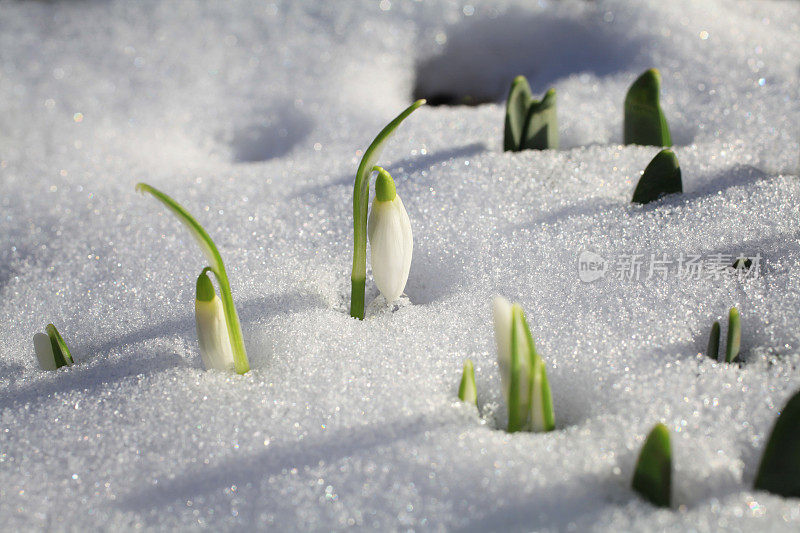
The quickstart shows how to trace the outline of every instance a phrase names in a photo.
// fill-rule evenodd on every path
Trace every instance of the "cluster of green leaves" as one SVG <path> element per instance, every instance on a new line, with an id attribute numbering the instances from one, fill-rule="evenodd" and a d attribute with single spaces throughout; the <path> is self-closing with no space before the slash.
<path id="1" fill-rule="evenodd" d="M 552 399 L 544 361 L 538 353 L 523 311 L 519 304 L 512 304 L 511 309 L 510 362 L 507 401 L 508 420 L 507 431 L 511 433 L 519 431 L 529 430 L 537 432 L 546 432 L 555 429 L 555 418 Z M 459 399 L 464 402 L 477 405 L 477 391 L 472 360 L 465 360 L 458 395 Z"/>
<path id="2" fill-rule="evenodd" d="M 528 82 L 524 76 L 518 76 L 513 80 L 508 96 L 506 108 L 504 135 L 504 151 L 510 151 L 558 149 L 559 143 L 559 136 L 556 109 L 556 93 L 554 89 L 549 89 L 541 100 L 534 99 Z"/>
<path id="3" fill-rule="evenodd" d="M 508 432 L 514 432 L 529 428 L 535 431 L 550 431 L 555 428 L 554 413 L 549 385 L 543 360 L 536 350 L 534 341 L 521 306 L 517 304 L 512 305 L 510 383 L 508 397 Z M 528 398 L 523 398 L 519 393 L 527 377 Z M 524 372 L 522 368 L 528 368 L 529 372 Z"/>
<path id="4" fill-rule="evenodd" d="M 731 307 L 729 311 L 728 322 L 727 343 L 724 362 L 731 363 L 735 362 L 740 352 L 741 338 L 741 324 L 739 310 L 735 307 Z M 707 355 L 715 361 L 719 361 L 720 333 L 720 326 L 719 321 L 715 321 L 712 326 L 708 343 Z"/>

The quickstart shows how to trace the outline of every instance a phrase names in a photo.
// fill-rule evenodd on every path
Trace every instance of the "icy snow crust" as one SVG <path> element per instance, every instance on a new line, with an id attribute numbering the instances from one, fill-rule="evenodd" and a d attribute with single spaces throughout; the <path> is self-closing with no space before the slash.
<path id="1" fill-rule="evenodd" d="M 319 530 L 341 529 L 654 531 L 717 530 L 796 531 L 800 526 L 799 502 L 752 490 L 752 484 L 766 438 L 782 405 L 800 386 L 800 275 L 798 154 L 800 6 L 797 2 L 521 2 L 517 5 L 479 2 L 118 2 L 0 2 L 0 340 L 0 516 L 4 529 L 230 529 Z M 379 162 L 393 174 L 414 226 L 415 252 L 406 292 L 412 303 L 359 322 L 348 317 L 352 184 L 360 155 L 380 128 L 410 103 L 417 67 L 429 91 L 482 92 L 499 102 L 477 107 L 421 108 L 404 123 Z M 204 263 L 191 237 L 162 206 L 133 192 L 136 181 L 147 181 L 183 202 L 215 239 L 226 261 L 253 371 L 243 376 L 202 371 L 193 321 L 194 282 Z M 492 335 L 490 299 L 497 292 L 522 303 L 548 368 L 559 429 L 549 434 L 507 434 Z M 624 92 L 639 73 L 655 65 L 663 74 L 662 100 L 682 167 L 685 193 L 642 207 L 628 203 L 639 175 L 658 149 L 620 146 Z M 757 254 L 764 258 L 760 278 L 603 280 L 581 283 L 576 258 L 585 249 L 611 259 L 622 254 Z M 562 151 L 502 153 L 503 95 L 513 75 L 527 74 L 536 92 L 557 88 Z M 674 505 L 670 510 L 652 508 L 629 489 L 634 462 L 647 431 L 660 420 L 671 429 L 674 451 Z M 742 311 L 745 366 L 719 365 L 702 356 L 710 327 L 733 304 Z M 78 364 L 47 374 L 36 366 L 31 338 L 51 321 L 59 327 Z M 480 412 L 456 401 L 462 362 L 475 361 Z M 378 294 L 370 278 L 367 302 Z"/>

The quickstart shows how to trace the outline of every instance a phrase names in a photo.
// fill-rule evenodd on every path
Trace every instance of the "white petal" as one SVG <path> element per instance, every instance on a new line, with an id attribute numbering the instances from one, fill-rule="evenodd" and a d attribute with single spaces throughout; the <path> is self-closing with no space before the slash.
<path id="1" fill-rule="evenodd" d="M 413 239 L 410 220 L 398 194 L 391 202 L 373 201 L 368 223 L 368 235 L 371 247 L 371 261 L 374 279 L 379 290 L 388 302 L 396 301 L 402 294 L 409 275 L 413 249 Z"/>
<path id="2" fill-rule="evenodd" d="M 201 357 L 206 369 L 229 370 L 234 370 L 234 362 L 232 348 L 227 329 L 227 325 L 221 300 L 215 295 L 211 301 L 195 301 L 196 325 Z"/>
<path id="3" fill-rule="evenodd" d="M 44 370 L 56 370 L 57 368 L 50 338 L 49 336 L 43 333 L 36 333 L 33 338 L 35 352 L 40 366 Z"/>

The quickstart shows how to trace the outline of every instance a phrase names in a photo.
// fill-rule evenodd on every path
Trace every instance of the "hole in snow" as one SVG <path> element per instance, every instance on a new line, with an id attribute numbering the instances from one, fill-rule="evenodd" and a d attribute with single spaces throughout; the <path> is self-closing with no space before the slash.
<path id="1" fill-rule="evenodd" d="M 302 112 L 295 108 L 291 101 L 266 108 L 257 110 L 248 114 L 232 124 L 229 130 L 222 134 L 223 142 L 230 146 L 232 159 L 236 162 L 258 162 L 285 155 L 306 138 L 311 131 L 313 126 L 312 120 Z"/>
<path id="2" fill-rule="evenodd" d="M 521 74 L 527 77 L 535 94 L 541 94 L 558 80 L 576 73 L 593 73 L 598 76 L 607 75 L 631 66 L 640 52 L 641 44 L 628 37 L 613 25 L 588 17 L 583 21 L 564 18 L 552 13 L 530 13 L 517 10 L 511 10 L 504 15 L 493 19 L 477 20 L 452 28 L 447 35 L 447 43 L 441 54 L 418 63 L 413 98 L 427 98 L 430 105 L 477 105 L 482 103 L 504 101 L 512 78 Z"/>

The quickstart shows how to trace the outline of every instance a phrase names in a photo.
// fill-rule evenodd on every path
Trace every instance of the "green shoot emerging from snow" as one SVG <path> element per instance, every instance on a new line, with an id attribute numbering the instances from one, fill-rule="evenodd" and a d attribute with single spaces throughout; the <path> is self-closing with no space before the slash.
<path id="1" fill-rule="evenodd" d="M 632 200 L 633 203 L 646 204 L 658 199 L 663 195 L 682 192 L 681 171 L 675 154 L 670 150 L 665 149 L 659 152 L 651 161 L 646 168 L 635 189 Z"/>
<path id="2" fill-rule="evenodd" d="M 728 329 L 725 362 L 730 363 L 735 361 L 739 354 L 741 341 L 741 331 L 740 316 L 736 307 L 732 307 L 729 312 Z"/>
<path id="3" fill-rule="evenodd" d="M 664 425 L 659 423 L 650 432 L 641 450 L 636 466 L 631 487 L 643 497 L 658 506 L 667 507 L 671 506 L 671 485 L 672 467 L 670 437 L 668 429 Z"/>
<path id="4" fill-rule="evenodd" d="M 512 83 L 507 100 L 504 133 L 504 151 L 520 151 L 530 149 L 540 150 L 551 149 L 558 149 L 559 143 L 559 138 L 556 108 L 556 94 L 554 89 L 549 89 L 541 101 L 533 99 L 529 84 L 524 76 L 517 76 Z"/>
<path id="5" fill-rule="evenodd" d="M 736 307 L 731 307 L 729 311 L 728 321 L 727 344 L 725 354 L 725 363 L 733 363 L 739 355 L 741 342 L 741 328 L 740 315 Z M 708 345 L 707 354 L 713 361 L 718 361 L 719 355 L 720 339 L 721 335 L 719 322 L 715 321 L 711 329 Z"/>
<path id="6" fill-rule="evenodd" d="M 493 301 L 493 310 L 495 337 L 498 353 L 498 359 L 508 412 L 508 432 L 524 430 L 539 432 L 552 431 L 555 427 L 552 399 L 543 359 L 538 354 L 522 308 L 519 304 L 512 304 L 498 295 Z"/>
<path id="7" fill-rule="evenodd" d="M 353 265 L 351 276 L 351 296 L 350 315 L 356 318 L 363 319 L 365 310 L 366 262 L 367 227 L 369 192 L 369 178 L 386 143 L 402 121 L 408 117 L 411 113 L 424 104 L 426 100 L 417 100 L 387 125 L 377 136 L 366 150 L 359 165 L 356 175 L 353 198 L 354 240 Z"/>
<path id="8" fill-rule="evenodd" d="M 215 274 L 219 285 L 222 304 L 235 365 L 235 371 L 241 375 L 249 371 L 249 366 L 238 316 L 234 305 L 228 278 L 220 253 L 205 229 L 179 204 L 169 196 L 145 183 L 137 183 L 136 188 L 137 192 L 149 193 L 166 206 L 189 230 L 199 245 L 210 265 L 207 269 Z"/>
<path id="9" fill-rule="evenodd" d="M 794 394 L 784 407 L 774 426 L 763 454 L 754 485 L 756 489 L 768 491 L 786 497 L 800 497 L 800 392 Z"/>
<path id="10" fill-rule="evenodd" d="M 659 71 L 655 69 L 649 69 L 637 78 L 630 88 L 626 96 L 624 107 L 624 143 L 667 147 L 672 145 L 670 131 L 664 114 L 661 108 L 659 98 L 661 77 Z"/>
<path id="11" fill-rule="evenodd" d="M 461 382 L 459 387 L 458 396 L 461 401 L 477 406 L 477 392 L 475 380 L 474 368 L 472 360 L 468 359 L 464 362 Z"/>
<path id="12" fill-rule="evenodd" d="M 56 328 L 53 324 L 49 324 L 46 328 L 47 335 L 40 333 L 34 334 L 34 347 L 40 366 L 43 370 L 55 370 L 63 366 L 71 366 L 74 362 L 70 352 L 65 342 Z"/>

